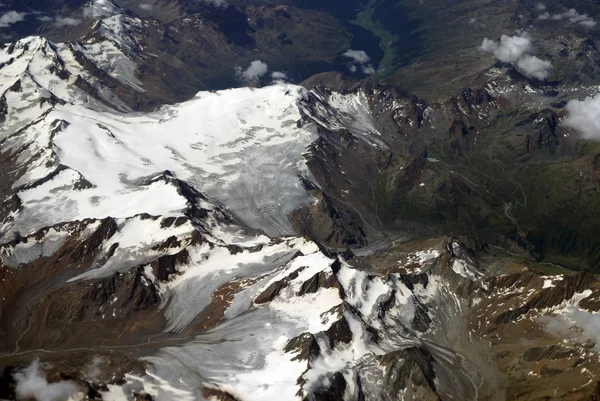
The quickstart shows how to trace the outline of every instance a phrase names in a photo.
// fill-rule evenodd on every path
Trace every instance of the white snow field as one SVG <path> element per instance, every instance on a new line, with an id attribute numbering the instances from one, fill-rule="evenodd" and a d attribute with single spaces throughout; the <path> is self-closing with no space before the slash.
<path id="1" fill-rule="evenodd" d="M 142 185 L 143 181 L 168 170 L 176 177 L 223 205 L 250 227 L 263 230 L 270 236 L 293 234 L 287 215 L 310 199 L 300 182 L 300 175 L 311 179 L 303 157 L 306 146 L 317 137 L 310 125 L 299 129 L 296 124 L 300 117 L 296 104 L 305 89 L 298 87 L 277 85 L 261 89 L 239 89 L 213 93 L 201 93 L 192 100 L 147 115 L 95 111 L 79 105 L 58 106 L 44 117 L 45 122 L 66 121 L 65 126 L 53 136 L 51 146 L 60 164 L 68 168 L 43 184 L 20 192 L 19 196 L 23 203 L 22 219 L 16 223 L 17 229 L 36 229 L 61 222 L 86 218 L 125 217 L 140 213 L 162 215 L 178 212 L 185 208 L 185 201 L 172 186 L 162 183 Z M 91 183 L 91 188 L 74 190 L 74 186 L 82 178 Z M 44 211 L 44 218 L 35 225 L 33 215 Z M 40 180 L 45 171 L 38 176 L 29 177 L 29 181 Z"/>
<path id="2" fill-rule="evenodd" d="M 270 236 L 289 235 L 294 233 L 287 217 L 293 210 L 311 201 L 299 178 L 312 179 L 303 157 L 307 146 L 317 138 L 316 124 L 297 124 L 301 117 L 301 103 L 309 94 L 303 87 L 281 84 L 258 89 L 244 88 L 214 92 L 201 92 L 194 99 L 147 114 L 116 111 L 88 97 L 72 84 L 80 70 L 74 63 L 65 63 L 72 75 L 66 82 L 48 71 L 48 59 L 72 59 L 71 49 L 63 45 L 54 45 L 41 38 L 30 38 L 20 41 L 10 57 L 16 60 L 2 75 L 8 83 L 2 86 L 8 106 L 7 121 L 2 131 L 2 151 L 18 155 L 19 164 L 28 168 L 13 187 L 20 188 L 18 196 L 23 203 L 21 212 L 11 225 L 12 231 L 25 235 L 47 226 L 85 218 L 128 217 L 141 213 L 160 215 L 178 212 L 185 208 L 185 201 L 172 186 L 160 182 L 142 185 L 144 181 L 167 170 L 234 214 L 249 227 L 262 230 Z M 346 97 L 353 106 L 335 114 L 349 113 L 343 119 L 355 120 L 356 107 L 363 104 Z M 63 99 L 66 103 L 53 105 L 39 100 L 53 97 Z M 372 133 L 372 127 L 356 133 L 362 137 Z M 22 86 L 19 90 L 9 88 L 17 82 Z M 0 59 L 8 59 L 6 48 Z"/>
<path id="3" fill-rule="evenodd" d="M 142 377 L 128 375 L 125 387 L 113 386 L 102 396 L 106 401 L 130 399 L 131 390 L 143 390 L 159 401 L 203 400 L 202 387 L 223 390 L 244 401 L 297 400 L 341 371 L 347 383 L 347 400 L 354 396 L 359 375 L 363 387 L 376 390 L 384 372 L 374 356 L 400 346 L 418 343 L 408 327 L 420 298 L 427 300 L 438 290 L 418 285 L 412 292 L 396 276 L 386 280 L 359 272 L 344 263 L 335 279 L 340 285 L 300 294 L 302 286 L 316 275 L 332 278 L 334 260 L 322 253 L 314 242 L 296 237 L 288 216 L 297 208 L 315 202 L 302 185 L 302 180 L 315 181 L 306 164 L 307 147 L 319 137 L 319 128 L 346 130 L 372 146 L 384 147 L 369 111 L 367 98 L 362 94 L 324 96 L 290 84 L 199 93 L 192 99 L 145 114 L 133 112 L 77 61 L 76 53 L 129 88 L 143 93 L 143 83 L 135 76 L 134 33 L 140 21 L 124 16 L 109 0 L 95 0 L 86 10 L 90 17 L 98 19 L 99 36 L 69 44 L 55 44 L 38 37 L 27 38 L 0 50 L 0 89 L 5 107 L 0 135 L 0 153 L 13 157 L 12 185 L 20 204 L 0 225 L 0 256 L 10 268 L 54 254 L 74 231 L 82 240 L 100 226 L 100 219 L 114 218 L 115 232 L 100 245 L 91 270 L 74 272 L 68 281 L 91 281 L 142 265 L 146 281 L 159 287 L 167 333 L 181 334 L 215 299 L 215 291 L 227 283 L 240 284 L 220 323 L 212 329 L 147 357 L 147 373 Z M 148 264 L 162 256 L 186 250 L 189 257 L 166 282 L 158 282 Z M 290 340 L 301 335 L 315 338 L 321 352 L 313 362 L 296 358 L 298 351 L 285 350 Z M 352 338 L 349 343 L 330 343 L 325 331 L 344 318 Z M 257 304 L 254 299 L 272 284 L 284 281 L 288 284 L 267 303 Z M 384 322 L 379 317 L 379 305 L 392 299 L 396 306 Z M 380 345 L 373 341 L 367 331 L 368 326 L 387 330 Z M 77 78 L 85 80 L 98 93 L 95 98 L 75 84 Z M 164 218 L 188 216 L 181 224 L 163 226 Z M 188 197 L 183 183 L 204 196 Z M 119 311 L 107 304 L 106 316 L 118 317 Z M 194 207 L 207 211 L 201 217 L 189 216 Z M 191 238 L 200 231 L 203 240 L 195 244 Z M 28 238 L 10 246 L 13 237 Z M 174 246 L 160 247 L 170 239 Z"/>

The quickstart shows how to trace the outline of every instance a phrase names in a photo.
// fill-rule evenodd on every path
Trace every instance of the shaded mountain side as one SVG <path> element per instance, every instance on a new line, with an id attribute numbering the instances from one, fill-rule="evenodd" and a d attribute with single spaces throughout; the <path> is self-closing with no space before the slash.
<path id="1" fill-rule="evenodd" d="M 136 109 L 156 108 L 162 104 L 184 101 L 192 97 L 200 90 L 215 90 L 250 85 L 272 83 L 271 72 L 282 72 L 290 81 L 299 82 L 316 73 L 327 71 L 347 71 L 348 60 L 341 55 L 348 49 L 353 47 L 355 41 L 377 43 L 369 32 L 360 30 L 338 18 L 335 14 L 290 5 L 266 4 L 242 4 L 220 7 L 208 2 L 153 2 L 151 9 L 143 10 L 138 2 L 120 1 L 121 13 L 139 21 L 133 35 L 135 46 L 128 55 L 137 65 L 136 76 L 145 84 L 145 102 L 154 101 L 149 106 L 133 104 Z M 87 3 L 64 14 L 80 23 L 58 26 L 53 20 L 42 24 L 35 32 L 57 42 L 73 41 L 92 36 L 98 28 L 97 19 L 84 10 L 91 8 Z M 235 69 L 246 70 L 255 59 L 268 64 L 269 71 L 258 79 L 244 80 Z"/>
<path id="2" fill-rule="evenodd" d="M 372 226 L 434 234 L 445 232 L 461 233 L 501 246 L 518 246 L 529 251 L 538 259 L 577 269 L 591 268 L 598 272 L 598 208 L 596 154 L 599 150 L 595 143 L 581 140 L 559 123 L 565 111 L 555 105 L 550 85 L 541 85 L 532 94 L 520 91 L 528 82 L 516 83 L 498 74 L 481 87 L 464 89 L 457 95 L 442 103 L 430 103 L 391 87 L 357 83 L 334 73 L 314 76 L 303 84 L 335 104 L 337 95 L 331 95 L 325 87 L 330 86 L 341 93 L 358 94 L 369 107 L 372 121 L 385 147 L 363 147 L 359 141 L 349 141 L 339 134 L 325 134 L 327 139 L 318 148 L 327 157 L 312 153 L 311 167 L 321 185 L 359 209 L 364 220 Z M 318 160 L 335 160 L 344 172 L 342 180 L 359 186 L 361 190 L 344 195 L 345 186 L 334 173 L 321 174 Z M 534 111 L 522 103 L 542 102 L 540 110 Z"/>

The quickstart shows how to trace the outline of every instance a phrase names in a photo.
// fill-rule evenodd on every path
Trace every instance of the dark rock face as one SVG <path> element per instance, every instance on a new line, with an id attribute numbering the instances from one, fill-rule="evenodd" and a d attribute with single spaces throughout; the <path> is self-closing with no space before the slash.
<path id="1" fill-rule="evenodd" d="M 188 251 L 184 249 L 180 252 L 174 255 L 166 255 L 159 258 L 151 264 L 154 275 L 161 281 L 165 282 L 169 280 L 173 274 L 177 274 L 177 265 L 183 265 L 189 262 L 189 256 Z"/>
<path id="2" fill-rule="evenodd" d="M 342 317 L 341 319 L 334 322 L 331 326 L 326 332 L 329 342 L 330 347 L 333 348 L 336 344 L 341 343 L 347 344 L 351 342 L 353 337 L 350 327 L 346 318 Z"/>
<path id="3" fill-rule="evenodd" d="M 157 288 L 143 276 L 143 269 L 139 267 L 129 274 L 132 278 L 124 279 L 125 274 L 116 273 L 111 277 L 103 280 L 98 287 L 96 287 L 89 293 L 84 298 L 96 304 L 104 304 L 108 302 L 110 295 L 119 298 L 117 295 L 122 295 L 122 300 L 119 304 L 120 309 L 126 309 L 131 308 L 134 312 L 146 309 L 156 304 L 159 300 Z"/>
<path id="4" fill-rule="evenodd" d="M 70 254 L 70 258 L 73 263 L 77 263 L 88 258 L 97 251 L 98 247 L 107 239 L 113 236 L 117 229 L 117 225 L 114 219 L 109 217 L 103 220 L 100 225 L 99 228 L 84 241 L 76 246 Z"/>
<path id="5" fill-rule="evenodd" d="M 66 324 L 114 318 L 122 318 L 140 311 L 155 307 L 159 301 L 158 288 L 143 275 L 143 268 L 139 267 L 124 273 L 116 273 L 110 277 L 96 281 L 92 286 L 77 286 L 71 289 L 62 289 L 56 294 L 49 295 L 47 310 L 46 325 L 50 328 Z"/>
<path id="6" fill-rule="evenodd" d="M 431 354 L 426 349 L 413 348 L 409 348 L 405 350 L 393 352 L 380 357 L 381 364 L 386 367 L 386 373 L 384 377 L 384 385 L 390 397 L 396 397 L 400 392 L 413 385 L 416 387 L 425 385 L 430 395 L 427 399 L 437 400 L 442 399 L 435 395 L 435 373 L 432 365 L 433 359 Z"/>
<path id="7" fill-rule="evenodd" d="M 600 400 L 600 381 L 598 381 L 595 386 L 594 391 L 591 398 L 592 401 L 596 401 Z"/>
<path id="8" fill-rule="evenodd" d="M 300 289 L 296 295 L 300 296 L 311 293 L 315 293 L 321 288 L 330 288 L 335 287 L 341 290 L 340 286 L 335 277 L 336 276 L 328 272 L 319 272 L 306 281 L 301 285 Z"/>
<path id="9" fill-rule="evenodd" d="M 563 349 L 559 346 L 554 345 L 547 347 L 536 347 L 528 349 L 524 354 L 523 357 L 526 361 L 541 361 L 547 359 L 562 359 L 568 357 L 572 354 L 572 351 Z"/>
<path id="10" fill-rule="evenodd" d="M 301 360 L 309 362 L 313 360 L 319 355 L 320 349 L 318 344 L 315 338 L 312 334 L 308 333 L 304 333 L 290 340 L 287 344 L 285 348 L 285 352 L 295 352 L 298 354 L 291 360 Z"/>
<path id="11" fill-rule="evenodd" d="M 298 269 L 287 276 L 282 280 L 274 282 L 270 285 L 261 293 L 253 300 L 257 304 L 261 304 L 269 302 L 279 295 L 280 292 L 289 285 L 291 281 L 298 277 L 299 273 L 308 266 L 303 266 Z"/>
<path id="12" fill-rule="evenodd" d="M 219 401 L 239 401 L 238 399 L 227 393 L 221 390 L 204 387 L 201 391 L 202 391 L 203 396 L 207 398 L 212 399 Z"/>
<path id="13" fill-rule="evenodd" d="M 516 319 L 522 315 L 527 313 L 532 309 L 538 309 L 549 308 L 561 304 L 563 301 L 571 299 L 576 293 L 580 293 L 590 288 L 595 276 L 588 269 L 573 276 L 567 276 L 554 287 L 542 289 L 539 293 L 524 305 L 514 310 L 510 310 L 503 313 L 497 317 L 496 322 L 505 324 Z M 527 274 L 525 274 L 525 280 L 527 280 Z M 521 283 L 518 277 L 517 282 Z"/>
<path id="14" fill-rule="evenodd" d="M 15 388 L 16 390 L 16 383 L 14 377 L 15 370 L 16 370 L 14 366 L 7 366 L 2 369 L 2 374 L 0 377 L 0 398 L 8 400 L 16 399 Z"/>
<path id="15" fill-rule="evenodd" d="M 336 372 L 329 380 L 329 386 L 324 386 L 315 390 L 312 394 L 305 398 L 304 401 L 335 401 L 343 399 L 344 394 L 347 384 L 345 379 L 342 373 Z"/>
<path id="16" fill-rule="evenodd" d="M 545 110 L 532 116 L 526 123 L 534 124 L 539 130 L 536 134 L 526 135 L 526 149 L 527 153 L 536 158 L 551 159 L 570 157 L 572 152 L 568 144 L 565 140 L 563 133 L 558 126 L 558 122 L 556 112 L 549 110 Z"/>
<path id="17" fill-rule="evenodd" d="M 465 153 L 469 151 L 470 145 L 472 141 L 472 136 L 475 130 L 474 126 L 467 127 L 462 120 L 454 120 L 449 130 L 450 141 L 451 143 L 451 148 L 457 156 Z"/>
<path id="18" fill-rule="evenodd" d="M 333 248 L 357 247 L 365 245 L 367 241 L 366 237 L 367 235 L 363 229 L 359 218 L 353 212 L 320 191 L 315 190 L 314 195 L 318 202 L 313 206 L 301 208 L 293 212 L 291 219 L 297 231 L 301 234 L 314 239 L 314 240 Z"/>

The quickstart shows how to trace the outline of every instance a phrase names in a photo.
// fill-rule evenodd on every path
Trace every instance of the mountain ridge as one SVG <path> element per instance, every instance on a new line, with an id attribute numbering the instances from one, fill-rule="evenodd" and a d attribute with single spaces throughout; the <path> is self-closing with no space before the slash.
<path id="1" fill-rule="evenodd" d="M 0 55 L 2 129 L 0 140 L 0 218 L 0 336 L 0 398 L 54 399 L 144 400 L 288 400 L 496 400 L 589 399 L 599 394 L 594 384 L 600 368 L 593 322 L 599 306 L 600 285 L 591 270 L 597 246 L 585 237 L 586 229 L 594 233 L 595 145 L 578 139 L 573 130 L 561 124 L 566 112 L 562 103 L 595 90 L 561 81 L 537 82 L 510 64 L 499 62 L 478 73 L 477 84 L 439 102 L 425 100 L 393 86 L 345 78 L 338 72 L 313 76 L 299 85 L 281 82 L 266 85 L 265 76 L 247 87 L 199 93 L 181 103 L 163 104 L 179 95 L 151 87 L 157 76 L 143 43 L 150 19 L 137 18 L 107 0 L 96 0 L 101 10 L 89 33 L 63 44 L 32 36 L 5 47 Z M 559 202 L 587 196 L 591 204 L 566 223 L 589 219 L 589 226 L 575 227 L 567 235 L 551 218 L 564 210 Z M 551 265 L 555 260 L 542 255 L 558 251 L 577 272 Z M 544 246 L 545 237 L 559 234 L 559 242 Z M 545 190 L 552 186 L 564 189 L 563 194 Z"/>

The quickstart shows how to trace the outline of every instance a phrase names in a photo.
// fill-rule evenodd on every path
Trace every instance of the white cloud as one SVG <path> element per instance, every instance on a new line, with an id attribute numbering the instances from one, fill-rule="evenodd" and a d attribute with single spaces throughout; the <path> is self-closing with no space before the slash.
<path id="1" fill-rule="evenodd" d="M 588 97 L 583 100 L 572 100 L 567 103 L 566 110 L 568 114 L 566 119 L 561 123 L 565 126 L 576 130 L 581 133 L 585 139 L 600 140 L 600 95 L 596 95 L 595 97 Z"/>
<path id="2" fill-rule="evenodd" d="M 54 25 L 58 27 L 69 26 L 76 26 L 80 24 L 81 20 L 69 17 L 58 17 L 54 23 Z"/>
<path id="3" fill-rule="evenodd" d="M 251 62 L 250 66 L 244 71 L 241 67 L 235 67 L 236 76 L 240 79 L 246 82 L 252 82 L 257 80 L 268 72 L 268 65 L 260 60 L 256 60 Z"/>
<path id="4" fill-rule="evenodd" d="M 364 66 L 362 68 L 362 72 L 366 75 L 373 75 L 375 72 L 375 70 L 372 65 L 368 64 L 370 65 Z"/>
<path id="5" fill-rule="evenodd" d="M 273 79 L 273 82 L 283 82 L 287 81 L 288 78 L 286 74 L 282 72 L 278 71 L 276 71 L 271 74 L 271 78 Z"/>
<path id="6" fill-rule="evenodd" d="M 71 381 L 66 381 L 55 383 L 48 383 L 43 373 L 39 369 L 39 360 L 34 360 L 31 365 L 20 372 L 15 373 L 14 377 L 16 381 L 16 394 L 18 399 L 32 398 L 38 401 L 62 401 L 68 399 L 78 391 L 75 386 Z"/>
<path id="7" fill-rule="evenodd" d="M 502 35 L 499 42 L 493 41 L 485 37 L 481 46 L 482 50 L 493 54 L 499 61 L 510 63 L 516 63 L 524 54 L 533 52 L 533 47 L 529 38 L 525 36 L 512 36 Z"/>
<path id="8" fill-rule="evenodd" d="M 577 24 L 587 28 L 594 28 L 597 24 L 595 20 L 587 14 L 580 14 L 574 9 L 572 8 L 562 13 L 558 14 L 551 15 L 553 20 L 561 20 L 565 19 L 569 21 L 569 22 L 573 24 Z M 542 19 L 541 16 L 537 19 Z"/>
<path id="9" fill-rule="evenodd" d="M 485 37 L 480 48 L 480 49 L 486 52 L 491 53 L 499 60 L 506 63 L 512 63 L 522 73 L 527 77 L 542 80 L 546 79 L 550 74 L 552 69 L 552 65 L 549 61 L 543 60 L 531 55 L 535 50 L 528 35 L 524 32 L 520 32 L 518 35 L 512 36 L 502 35 L 498 43 Z"/>
<path id="10" fill-rule="evenodd" d="M 349 70 L 354 73 L 360 70 L 366 75 L 371 75 L 375 73 L 374 67 L 370 63 L 369 65 L 370 58 L 367 53 L 361 50 L 355 50 L 349 49 L 342 55 L 351 60 L 350 64 L 348 66 Z"/>
<path id="11" fill-rule="evenodd" d="M 213 5 L 217 7 L 223 7 L 227 6 L 227 4 L 225 0 L 200 0 L 202 1 L 209 4 Z"/>
<path id="12" fill-rule="evenodd" d="M 139 7 L 140 9 L 148 11 L 153 9 L 153 5 L 148 3 L 143 3 L 139 5 Z"/>
<path id="13" fill-rule="evenodd" d="M 11 25 L 24 20 L 27 13 L 21 13 L 14 11 L 9 11 L 0 16 L 0 28 L 5 28 L 10 26 Z"/>
<path id="14" fill-rule="evenodd" d="M 596 351 L 600 351 L 600 315 L 583 310 L 578 307 L 571 306 L 567 308 L 559 314 L 552 316 L 544 316 L 539 319 L 545 324 L 548 331 L 561 337 L 578 341 L 583 342 L 591 339 L 595 344 Z"/>
<path id="15" fill-rule="evenodd" d="M 591 28 L 595 27 L 597 23 L 589 16 L 586 14 L 581 14 L 577 13 L 574 9 L 572 9 L 568 11 L 570 13 L 568 17 L 570 22 L 572 23 L 581 25 L 585 27 Z"/>
<path id="16" fill-rule="evenodd" d="M 342 55 L 344 56 L 351 59 L 360 64 L 362 64 L 366 63 L 370 61 L 370 57 L 364 51 L 360 50 L 355 50 L 349 49 Z"/>
<path id="17" fill-rule="evenodd" d="M 469 20 L 469 24 L 474 24 L 476 22 L 476 18 L 472 17 L 474 18 L 472 18 Z"/>
<path id="18" fill-rule="evenodd" d="M 546 8 L 546 6 L 542 3 L 540 2 L 536 4 L 536 9 L 540 11 L 544 11 Z"/>
<path id="19" fill-rule="evenodd" d="M 100 376 L 102 372 L 101 368 L 105 362 L 104 358 L 97 356 L 92 359 L 92 361 L 85 367 L 84 371 L 86 378 L 93 381 L 97 380 Z"/>
<path id="20" fill-rule="evenodd" d="M 538 16 L 538 20 L 546 20 L 550 19 L 550 14 L 547 12 L 545 12 L 543 13 Z"/>
<path id="21" fill-rule="evenodd" d="M 525 75 L 529 77 L 535 78 L 539 80 L 545 80 L 549 76 L 552 69 L 552 64 L 548 61 L 542 60 L 537 57 L 529 55 L 525 55 L 517 61 L 517 68 Z"/>
<path id="22" fill-rule="evenodd" d="M 37 19 L 42 22 L 49 22 L 53 20 L 53 18 L 49 16 L 38 16 Z"/>
<path id="23" fill-rule="evenodd" d="M 287 75 L 285 73 L 278 71 L 276 71 L 272 73 L 271 76 L 273 79 L 287 79 Z"/>
<path id="24" fill-rule="evenodd" d="M 587 28 L 593 28 L 598 24 L 592 19 L 587 19 L 589 20 L 585 20 L 578 22 L 578 24 Z"/>

